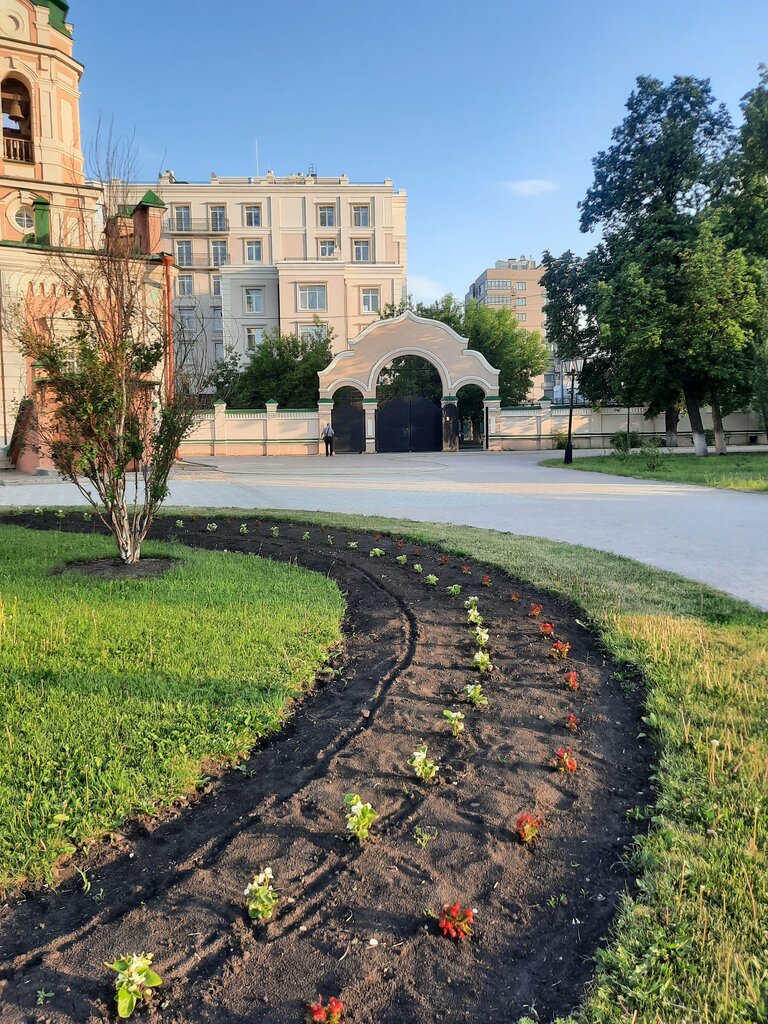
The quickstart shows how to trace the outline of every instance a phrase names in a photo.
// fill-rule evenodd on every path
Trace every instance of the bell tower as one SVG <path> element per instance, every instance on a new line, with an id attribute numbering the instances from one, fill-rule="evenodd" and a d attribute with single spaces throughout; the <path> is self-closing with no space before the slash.
<path id="1" fill-rule="evenodd" d="M 72 25 L 67 22 L 69 4 L 63 0 L 0 0 L 0 94 L 2 110 L 2 150 L 0 154 L 0 240 L 79 247 L 85 244 L 84 223 L 92 217 L 97 191 L 85 184 L 79 120 L 79 85 L 83 68 L 73 57 Z"/>

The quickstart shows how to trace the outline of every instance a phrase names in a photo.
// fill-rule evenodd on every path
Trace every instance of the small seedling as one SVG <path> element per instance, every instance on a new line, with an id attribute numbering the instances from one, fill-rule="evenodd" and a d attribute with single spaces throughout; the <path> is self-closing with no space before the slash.
<path id="1" fill-rule="evenodd" d="M 311 540 L 310 539 L 310 534 L 308 531 L 304 532 L 302 536 L 302 540 L 307 541 Z"/>
<path id="2" fill-rule="evenodd" d="M 483 673 L 492 671 L 493 667 L 491 663 L 489 655 L 484 651 L 477 651 L 473 658 L 473 663 L 479 672 Z"/>
<path id="3" fill-rule="evenodd" d="M 481 579 L 481 585 L 487 587 L 491 587 L 492 583 L 491 577 L 488 575 L 483 575 Z"/>
<path id="4" fill-rule="evenodd" d="M 416 749 L 408 760 L 408 764 L 413 770 L 416 775 L 424 782 L 430 782 L 435 778 L 439 769 L 439 764 L 427 757 L 428 748 L 426 743 Z"/>
<path id="5" fill-rule="evenodd" d="M 465 717 L 462 712 L 455 712 L 447 709 L 443 711 L 443 715 L 450 724 L 453 737 L 458 739 L 458 737 L 464 729 L 464 721 Z"/>
<path id="6" fill-rule="evenodd" d="M 423 829 L 419 826 L 414 827 L 412 835 L 417 845 L 422 849 L 426 848 L 429 842 L 438 838 L 439 834 L 438 830 L 431 831 Z"/>
<path id="7" fill-rule="evenodd" d="M 347 544 L 347 548 L 351 550 L 355 550 L 358 549 L 358 542 L 354 541 L 348 541 Z"/>
<path id="8" fill-rule="evenodd" d="M 423 568 L 421 564 L 416 562 L 413 566 L 414 571 L 419 574 L 423 573 Z"/>
<path id="9" fill-rule="evenodd" d="M 280 900 L 272 885 L 273 873 L 271 867 L 266 867 L 256 874 L 253 880 L 244 891 L 247 911 L 251 920 L 267 921 L 271 916 Z"/>
<path id="10" fill-rule="evenodd" d="M 481 649 L 487 647 L 489 640 L 489 633 L 488 629 L 481 626 L 476 626 L 474 632 L 475 645 Z"/>
<path id="11" fill-rule="evenodd" d="M 577 763 L 575 759 L 572 755 L 572 748 L 567 748 L 559 747 L 550 761 L 550 765 L 559 772 L 566 773 L 572 773 L 576 771 L 577 767 Z"/>
<path id="12" fill-rule="evenodd" d="M 550 651 L 551 656 L 557 660 L 567 660 L 571 647 L 570 643 L 561 641 L 557 641 L 552 644 Z"/>
<path id="13" fill-rule="evenodd" d="M 467 623 L 470 625 L 482 626 L 484 622 L 483 618 L 480 614 L 478 608 L 474 607 L 469 609 L 467 616 Z"/>
<path id="14" fill-rule="evenodd" d="M 444 554 L 440 556 L 439 560 L 439 564 L 442 565 L 447 565 L 449 560 L 449 556 Z"/>
<path id="15" fill-rule="evenodd" d="M 151 968 L 153 955 L 145 953 L 122 956 L 110 964 L 105 961 L 105 966 L 117 972 L 118 976 L 115 981 L 116 997 L 119 1018 L 130 1018 L 138 1002 L 145 1000 L 150 990 L 162 984 L 162 980 Z"/>
<path id="16" fill-rule="evenodd" d="M 464 563 L 461 567 L 461 572 L 464 574 L 471 574 L 471 569 L 469 565 Z"/>
<path id="17" fill-rule="evenodd" d="M 578 690 L 580 685 L 578 673 L 574 671 L 572 671 L 565 674 L 564 679 L 567 687 L 573 691 Z"/>
<path id="18" fill-rule="evenodd" d="M 425 577 L 425 583 L 430 586 L 436 586 L 438 582 L 438 576 L 430 574 Z"/>
<path id="19" fill-rule="evenodd" d="M 279 537 L 279 527 L 275 526 L 270 529 L 270 533 L 273 538 L 275 538 Z"/>
<path id="20" fill-rule="evenodd" d="M 574 713 L 568 713 L 566 720 L 566 726 L 570 731 L 574 732 L 578 731 L 579 726 L 581 723 L 581 719 L 577 717 Z"/>
<path id="21" fill-rule="evenodd" d="M 515 829 L 522 843 L 527 844 L 531 842 L 539 833 L 542 826 L 542 820 L 527 812 L 520 815 L 516 822 Z"/>
<path id="22" fill-rule="evenodd" d="M 215 522 L 207 523 L 206 530 L 210 533 L 214 533 L 218 531 L 218 526 Z"/>
<path id="23" fill-rule="evenodd" d="M 473 933 L 473 917 L 474 911 L 469 907 L 462 909 L 458 900 L 454 905 L 447 904 L 443 906 L 438 926 L 444 937 L 462 940 L 470 938 Z"/>
<path id="24" fill-rule="evenodd" d="M 482 685 L 478 684 L 467 684 L 464 688 L 465 695 L 469 703 L 475 708 L 479 708 L 488 704 L 488 698 L 483 694 Z"/>
<path id="25" fill-rule="evenodd" d="M 396 556 L 396 560 L 399 564 L 405 566 L 407 563 L 409 557 L 405 554 L 401 554 L 403 555 Z"/>
<path id="26" fill-rule="evenodd" d="M 446 591 L 450 596 L 455 597 L 459 596 L 461 592 L 462 588 L 460 584 L 454 584 L 447 587 Z"/>
<path id="27" fill-rule="evenodd" d="M 376 558 L 381 557 L 385 555 L 385 551 L 381 548 L 375 547 L 369 553 L 369 557 Z"/>
<path id="28" fill-rule="evenodd" d="M 34 511 L 34 515 L 42 515 L 44 511 L 45 510 L 41 507 L 35 507 Z"/>
<path id="29" fill-rule="evenodd" d="M 37 990 L 36 997 L 36 1005 L 41 1006 L 45 1005 L 46 1003 L 54 997 L 55 993 L 51 991 L 50 992 L 43 989 Z"/>
<path id="30" fill-rule="evenodd" d="M 305 1024 L 343 1024 L 342 1015 L 344 1011 L 344 1006 L 342 1001 L 335 997 L 329 997 L 327 1005 L 323 1005 L 323 999 L 320 995 L 317 1002 L 308 1004 L 307 1013 L 305 1019 Z"/>
<path id="31" fill-rule="evenodd" d="M 184 520 L 182 519 L 176 519 L 175 522 L 175 527 L 178 529 L 182 529 L 184 526 Z"/>
<path id="32" fill-rule="evenodd" d="M 470 596 L 465 600 L 464 604 L 464 608 L 468 610 L 475 609 L 479 606 L 479 598 L 476 596 Z"/>
<path id="33" fill-rule="evenodd" d="M 240 525 L 239 531 L 240 535 L 246 535 L 249 533 L 249 529 L 248 524 L 244 523 Z"/>
<path id="34" fill-rule="evenodd" d="M 538 617 L 541 613 L 543 609 L 543 605 L 535 603 L 532 604 L 528 613 L 529 617 Z"/>
<path id="35" fill-rule="evenodd" d="M 361 843 L 368 839 L 371 825 L 379 816 L 370 803 L 363 803 L 359 795 L 355 793 L 350 793 L 345 796 L 344 801 L 347 808 L 346 823 L 347 831 Z"/>
<path id="36" fill-rule="evenodd" d="M 89 511 L 85 511 L 83 514 L 83 520 L 86 522 L 91 522 L 93 518 L 93 514 Z"/>
<path id="37" fill-rule="evenodd" d="M 553 623 L 549 622 L 544 622 L 540 624 L 540 631 L 541 635 L 545 637 L 549 637 L 553 635 L 555 627 Z"/>
<path id="38" fill-rule="evenodd" d="M 334 536 L 332 535 L 327 535 L 327 543 L 332 546 L 334 543 Z"/>

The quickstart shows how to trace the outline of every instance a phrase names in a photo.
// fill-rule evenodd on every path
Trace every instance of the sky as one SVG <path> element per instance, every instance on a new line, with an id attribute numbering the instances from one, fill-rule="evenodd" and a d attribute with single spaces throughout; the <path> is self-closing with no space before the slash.
<path id="1" fill-rule="evenodd" d="M 347 174 L 352 181 L 392 181 L 408 193 L 408 286 L 415 299 L 428 302 L 449 290 L 462 299 L 470 283 L 495 260 L 568 250 L 584 253 L 596 239 L 579 233 L 577 204 L 592 181 L 592 158 L 608 145 L 638 75 L 709 77 L 715 95 L 739 120 L 739 100 L 758 81 L 758 63 L 768 61 L 768 0 L 511 0 L 289 0 L 232 0 L 214 5 L 207 0 L 70 0 L 70 19 L 75 25 L 75 57 L 84 64 L 81 111 L 84 141 L 110 120 L 118 137 L 134 137 L 139 179 L 152 180 L 167 167 L 183 180 L 209 180 L 212 171 L 221 176 L 305 172 L 314 164 L 320 177 Z"/>

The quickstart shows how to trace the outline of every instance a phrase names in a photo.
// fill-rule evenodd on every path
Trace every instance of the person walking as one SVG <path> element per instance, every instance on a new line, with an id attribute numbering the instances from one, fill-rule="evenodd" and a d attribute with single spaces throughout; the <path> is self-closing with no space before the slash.
<path id="1" fill-rule="evenodd" d="M 333 456 L 334 454 L 334 439 L 335 433 L 330 423 L 326 423 L 321 435 L 325 445 L 325 453 L 326 457 Z"/>

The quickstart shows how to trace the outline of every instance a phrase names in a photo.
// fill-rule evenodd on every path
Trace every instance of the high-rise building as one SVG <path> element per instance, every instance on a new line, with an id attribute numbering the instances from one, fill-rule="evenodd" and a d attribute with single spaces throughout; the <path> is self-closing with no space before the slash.
<path id="1" fill-rule="evenodd" d="M 509 308 L 522 328 L 539 333 L 546 344 L 546 326 L 543 308 L 547 297 L 541 283 L 542 270 L 533 257 L 522 256 L 517 259 L 499 260 L 493 266 L 483 271 L 470 287 L 465 297 L 465 301 L 473 300 L 491 308 Z M 531 400 L 536 401 L 542 398 L 554 400 L 557 376 L 553 352 L 553 363 L 546 372 L 534 379 L 530 396 Z"/>
<path id="2" fill-rule="evenodd" d="M 212 177 L 208 183 L 183 182 L 168 170 L 152 185 L 167 206 L 163 238 L 164 247 L 175 255 L 178 272 L 175 306 L 177 330 L 205 345 L 208 361 L 215 362 L 231 351 L 245 357 L 261 343 L 265 330 L 278 328 L 284 333 L 306 334 L 317 330 L 316 321 L 333 330 L 333 351 L 342 351 L 350 339 L 379 318 L 386 304 L 398 304 L 406 293 L 406 193 L 394 190 L 391 179 L 378 183 L 351 183 L 347 177 L 319 177 L 313 173 L 276 177 L 272 171 L 261 177 Z M 150 186 L 137 184 L 137 196 Z"/>

